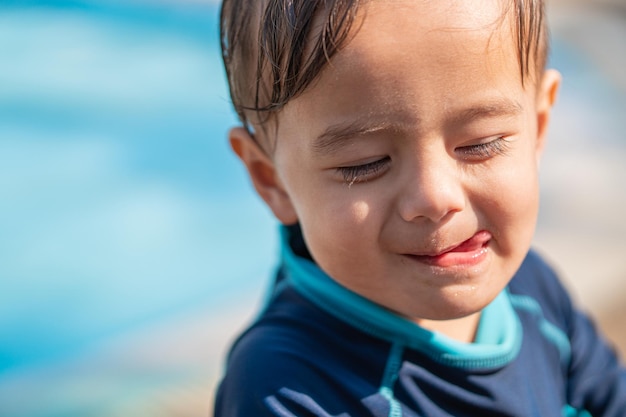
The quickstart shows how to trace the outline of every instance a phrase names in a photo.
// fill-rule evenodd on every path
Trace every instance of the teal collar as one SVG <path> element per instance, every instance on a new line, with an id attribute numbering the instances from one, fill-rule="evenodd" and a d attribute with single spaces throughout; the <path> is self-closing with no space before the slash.
<path id="1" fill-rule="evenodd" d="M 507 292 L 503 291 L 483 310 L 475 342 L 471 343 L 458 342 L 442 334 L 424 329 L 415 323 L 389 311 L 339 284 L 325 273 L 313 262 L 295 254 L 289 244 L 290 239 L 288 227 L 281 227 L 281 246 L 282 258 L 289 282 L 299 293 L 330 314 L 358 329 L 373 336 L 420 351 L 439 363 L 460 368 L 495 368 L 503 366 L 515 358 L 521 346 L 522 332 L 521 324 L 512 306 Z"/>

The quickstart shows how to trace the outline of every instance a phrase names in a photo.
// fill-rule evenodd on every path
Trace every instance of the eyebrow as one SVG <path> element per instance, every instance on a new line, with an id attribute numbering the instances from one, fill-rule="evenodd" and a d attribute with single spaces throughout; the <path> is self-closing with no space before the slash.
<path id="1" fill-rule="evenodd" d="M 358 119 L 329 126 L 327 129 L 314 140 L 311 146 L 315 153 L 322 155 L 326 155 L 331 154 L 348 145 L 355 139 L 362 136 L 375 134 L 382 131 L 391 132 L 399 132 L 405 130 L 408 123 L 404 121 L 396 121 L 397 117 L 385 115 L 382 117 L 370 117 Z"/>
<path id="2" fill-rule="evenodd" d="M 409 130 L 410 126 L 419 126 L 419 119 L 402 115 L 382 115 L 357 119 L 347 122 L 342 122 L 328 127 L 312 142 L 311 146 L 314 152 L 321 156 L 331 154 L 350 144 L 354 140 L 360 136 L 369 135 L 383 131 L 398 133 Z M 518 102 L 503 98 L 475 105 L 454 113 L 448 118 L 447 124 L 454 126 L 462 126 L 475 120 L 479 119 L 517 116 L 523 112 L 523 106 Z"/>
<path id="3" fill-rule="evenodd" d="M 459 112 L 455 112 L 449 119 L 447 122 L 455 126 L 464 125 L 477 119 L 505 117 L 514 117 L 520 115 L 523 111 L 523 107 L 519 102 L 503 98 L 472 106 Z"/>

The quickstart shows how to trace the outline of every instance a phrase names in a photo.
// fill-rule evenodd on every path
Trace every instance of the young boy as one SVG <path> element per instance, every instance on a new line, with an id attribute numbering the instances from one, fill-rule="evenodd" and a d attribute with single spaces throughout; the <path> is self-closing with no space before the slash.
<path id="1" fill-rule="evenodd" d="M 551 269 L 529 248 L 537 217 L 539 160 L 561 76 L 546 68 L 547 36 L 542 0 L 487 1 L 483 0 L 225 0 L 221 20 L 224 58 L 233 101 L 244 125 L 229 132 L 231 145 L 246 167 L 256 190 L 282 224 L 282 258 L 271 299 L 259 319 L 238 339 L 229 355 L 227 372 L 216 396 L 216 417 L 321 416 L 626 416 L 626 373 L 586 316 L 577 311 Z"/>

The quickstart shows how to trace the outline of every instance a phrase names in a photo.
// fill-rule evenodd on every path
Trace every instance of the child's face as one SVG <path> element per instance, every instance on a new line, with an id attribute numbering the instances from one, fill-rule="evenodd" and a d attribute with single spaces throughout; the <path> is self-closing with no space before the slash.
<path id="1" fill-rule="evenodd" d="M 538 165 L 544 131 L 558 81 L 556 74 L 548 72 L 539 91 L 532 81 L 522 87 L 515 40 L 508 20 L 500 21 L 501 10 L 491 1 L 453 2 L 411 1 L 370 1 L 362 7 L 355 37 L 336 55 L 317 81 L 302 95 L 290 102 L 278 116 L 279 125 L 276 146 L 267 167 L 255 181 L 262 195 L 283 222 L 299 221 L 309 248 L 319 267 L 344 286 L 398 313 L 416 319 L 451 319 L 466 316 L 482 309 L 503 289 L 519 266 L 531 244 L 538 208 Z M 243 142 L 232 142 L 240 155 Z"/>

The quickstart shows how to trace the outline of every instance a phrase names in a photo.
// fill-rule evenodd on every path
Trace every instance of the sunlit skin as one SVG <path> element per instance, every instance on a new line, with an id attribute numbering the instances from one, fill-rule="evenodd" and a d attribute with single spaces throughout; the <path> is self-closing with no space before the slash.
<path id="1" fill-rule="evenodd" d="M 276 138 L 259 138 L 259 148 L 241 127 L 231 132 L 231 144 L 248 168 L 255 187 L 282 223 L 301 225 L 308 248 L 320 268 L 345 287 L 425 327 L 464 341 L 472 341 L 481 310 L 506 286 L 529 249 L 538 211 L 538 167 L 550 111 L 559 83 L 559 75 L 552 70 L 532 77 L 522 84 L 511 23 L 494 1 L 399 1 L 368 1 L 361 8 L 354 36 L 308 89 L 279 112 Z"/>

